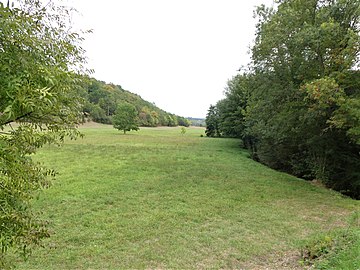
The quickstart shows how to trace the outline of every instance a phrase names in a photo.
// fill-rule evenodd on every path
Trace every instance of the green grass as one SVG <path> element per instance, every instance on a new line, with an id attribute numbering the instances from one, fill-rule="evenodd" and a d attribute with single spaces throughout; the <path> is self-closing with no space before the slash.
<path id="1" fill-rule="evenodd" d="M 349 220 L 349 225 L 345 228 L 339 228 L 325 232 L 316 234 L 304 242 L 303 249 L 302 251 L 305 265 L 311 265 L 313 269 L 323 270 L 330 269 L 360 269 L 360 231 L 359 227 L 360 223 L 360 212 L 355 212 Z"/>
<path id="2" fill-rule="evenodd" d="M 67 142 L 61 147 L 46 147 L 37 154 L 36 159 L 60 172 L 51 188 L 43 192 L 34 205 L 50 223 L 53 234 L 45 243 L 45 247 L 36 249 L 28 262 L 18 264 L 18 269 L 74 269 L 183 268 L 235 268 L 258 269 L 262 266 L 275 266 L 286 261 L 290 253 L 297 253 L 303 240 L 314 234 L 346 226 L 346 220 L 360 207 L 358 202 L 283 173 L 279 173 L 251 160 L 246 151 L 239 149 L 239 140 L 199 137 L 205 131 L 200 128 L 190 128 L 182 135 L 180 128 L 146 128 L 124 135 L 109 126 L 81 128 L 86 138 Z M 295 265 L 300 258 L 296 256 L 290 263 Z"/>

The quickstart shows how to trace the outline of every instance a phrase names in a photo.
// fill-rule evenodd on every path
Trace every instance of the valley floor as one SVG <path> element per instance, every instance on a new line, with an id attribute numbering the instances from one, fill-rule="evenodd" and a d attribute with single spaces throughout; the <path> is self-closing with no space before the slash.
<path id="1" fill-rule="evenodd" d="M 359 202 L 345 197 L 337 193 L 285 174 L 270 169 L 250 159 L 247 152 L 240 149 L 238 140 L 232 139 L 206 138 L 202 128 L 187 128 L 185 134 L 181 134 L 181 128 L 142 128 L 137 132 L 130 132 L 125 135 L 109 126 L 90 123 L 80 128 L 86 137 L 73 141 L 68 141 L 61 147 L 46 147 L 37 154 L 36 158 L 59 173 L 51 188 L 43 192 L 35 203 L 36 207 L 50 223 L 52 235 L 45 243 L 44 248 L 37 248 L 27 262 L 18 264 L 18 269 L 199 269 L 303 269 L 300 263 L 300 248 L 308 238 L 315 234 L 349 226 L 348 220 L 359 210 Z"/>

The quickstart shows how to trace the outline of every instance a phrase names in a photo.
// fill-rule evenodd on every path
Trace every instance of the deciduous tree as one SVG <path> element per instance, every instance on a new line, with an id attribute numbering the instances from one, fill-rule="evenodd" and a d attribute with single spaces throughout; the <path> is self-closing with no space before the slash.
<path id="1" fill-rule="evenodd" d="M 209 113 L 209 119 L 216 119 L 221 133 L 225 135 L 240 131 L 247 146 L 251 149 L 253 157 L 273 168 L 288 172 L 307 179 L 319 179 L 330 187 L 356 197 L 360 197 L 360 81 L 359 61 L 360 45 L 359 27 L 360 15 L 360 0 L 278 0 L 277 10 L 260 6 L 256 11 L 259 21 L 257 27 L 255 44 L 252 49 L 252 61 L 246 85 L 248 95 L 244 109 L 243 98 L 236 100 L 237 96 L 227 94 L 226 98 L 218 103 L 216 108 L 210 107 L 211 112 L 217 112 L 217 119 Z M 214 121 L 210 121 L 212 128 L 208 134 L 214 134 Z"/>
<path id="2" fill-rule="evenodd" d="M 113 125 L 115 129 L 122 130 L 125 135 L 127 131 L 135 130 L 139 130 L 139 124 L 138 113 L 135 107 L 132 105 L 128 103 L 122 103 L 120 104 L 119 104 L 116 110 L 115 114 L 113 118 Z"/>
<path id="3" fill-rule="evenodd" d="M 80 92 L 84 77 L 78 75 L 82 72 L 85 61 L 84 52 L 80 45 L 83 38 L 77 33 L 71 32 L 67 21 L 63 20 L 69 16 L 69 9 L 57 7 L 50 3 L 44 7 L 41 1 L 33 0 L 24 0 L 16 2 L 16 5 L 0 3 L 0 161 L 0 268 L 6 267 L 6 256 L 8 249 L 17 249 L 25 256 L 33 245 L 39 244 L 41 239 L 49 236 L 45 224 L 31 208 L 31 201 L 40 189 L 48 186 L 49 177 L 54 176 L 54 172 L 45 168 L 32 160 L 31 155 L 35 153 L 37 149 L 48 143 L 58 143 L 64 140 L 65 136 L 76 138 L 79 134 L 75 127 L 81 121 L 82 103 Z"/>

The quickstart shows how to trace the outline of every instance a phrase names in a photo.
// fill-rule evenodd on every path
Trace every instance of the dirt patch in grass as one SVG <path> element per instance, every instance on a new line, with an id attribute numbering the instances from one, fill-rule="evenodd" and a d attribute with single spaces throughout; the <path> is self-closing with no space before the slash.
<path id="1" fill-rule="evenodd" d="M 308 267 L 301 265 L 300 261 L 302 259 L 300 251 L 295 250 L 291 250 L 280 254 L 270 254 L 267 256 L 263 256 L 255 258 L 250 262 L 243 264 L 242 269 L 251 270 L 300 270 L 309 269 Z"/>
<path id="2" fill-rule="evenodd" d="M 81 128 L 99 128 L 112 127 L 112 125 L 104 124 L 99 123 L 91 121 L 88 121 L 80 125 Z"/>

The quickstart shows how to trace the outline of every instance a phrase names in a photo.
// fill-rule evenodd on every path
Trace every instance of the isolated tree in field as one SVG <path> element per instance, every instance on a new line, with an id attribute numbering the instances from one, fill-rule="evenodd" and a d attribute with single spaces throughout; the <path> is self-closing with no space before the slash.
<path id="1" fill-rule="evenodd" d="M 181 127 L 180 132 L 183 136 L 186 132 L 186 128 L 185 127 Z"/>
<path id="2" fill-rule="evenodd" d="M 127 131 L 135 130 L 139 130 L 139 124 L 138 113 L 135 107 L 132 105 L 128 103 L 123 103 L 119 104 L 116 110 L 115 114 L 113 118 L 113 127 L 119 130 L 123 130 L 123 131 L 125 135 Z"/>
<path id="3" fill-rule="evenodd" d="M 80 75 L 85 60 L 82 49 L 79 45 L 83 39 L 78 34 L 69 31 L 69 23 L 63 19 L 68 18 L 69 10 L 59 7 L 55 7 L 51 2 L 45 6 L 39 0 L 19 0 L 16 6 L 0 4 L 0 184 L 0 269 L 8 267 L 6 254 L 11 249 L 16 249 L 25 256 L 33 246 L 39 244 L 41 239 L 49 236 L 45 223 L 32 211 L 30 202 L 39 190 L 48 186 L 48 178 L 54 176 L 54 172 L 43 167 L 31 159 L 31 155 L 35 153 L 38 148 L 48 143 L 60 143 L 66 135 L 75 139 L 79 134 L 75 127 L 81 121 L 82 101 L 79 95 L 81 84 L 85 77 Z"/>

